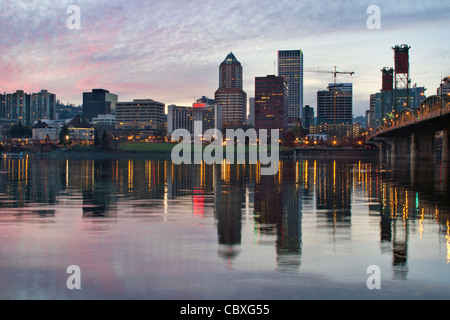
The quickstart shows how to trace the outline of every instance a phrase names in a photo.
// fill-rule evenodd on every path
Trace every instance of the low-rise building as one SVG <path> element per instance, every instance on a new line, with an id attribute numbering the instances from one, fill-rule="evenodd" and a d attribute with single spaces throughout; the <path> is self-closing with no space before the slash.
<path id="1" fill-rule="evenodd" d="M 321 134 L 334 135 L 343 138 L 347 138 L 356 139 L 360 135 L 361 131 L 361 124 L 357 123 L 353 124 L 322 124 L 312 125 L 310 128 L 310 134 Z"/>
<path id="2" fill-rule="evenodd" d="M 95 135 L 95 129 L 88 121 L 81 117 L 77 116 L 67 124 L 68 133 L 69 133 L 67 137 L 63 137 L 67 140 L 69 140 L 75 143 L 82 144 L 86 143 L 89 144 L 94 141 Z"/>
<path id="3" fill-rule="evenodd" d="M 329 136 L 327 136 L 329 135 L 324 133 L 321 133 L 317 134 L 308 134 L 307 136 L 308 140 L 313 141 L 327 141 Z"/>
<path id="4" fill-rule="evenodd" d="M 32 139 L 33 139 L 35 143 L 42 143 L 50 141 L 57 141 L 59 138 L 59 131 L 57 127 L 50 126 L 47 122 L 38 121 L 32 128 Z"/>
<path id="5" fill-rule="evenodd" d="M 115 115 L 109 114 L 102 115 L 104 114 L 102 114 L 92 119 L 92 124 L 97 131 L 99 132 L 103 132 L 104 130 L 108 131 L 116 129 L 115 128 L 115 123 L 116 119 Z"/>

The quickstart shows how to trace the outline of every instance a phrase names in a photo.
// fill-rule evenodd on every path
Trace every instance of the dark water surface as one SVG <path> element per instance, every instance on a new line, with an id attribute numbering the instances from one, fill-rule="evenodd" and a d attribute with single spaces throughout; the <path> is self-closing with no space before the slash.
<path id="1" fill-rule="evenodd" d="M 46 160 L 29 157 L 14 160 L 3 155 L 0 161 L 0 299 L 450 299 L 450 212 L 448 204 L 448 170 L 439 164 L 418 164 L 400 163 L 384 167 L 371 160 L 283 160 L 276 176 L 260 176 L 258 165 L 192 165 L 176 166 L 165 160 Z M 67 268 L 72 265 L 80 266 L 81 290 L 68 290 L 66 283 L 68 277 Z M 368 290 L 368 268 L 373 265 L 379 266 L 381 289 Z"/>

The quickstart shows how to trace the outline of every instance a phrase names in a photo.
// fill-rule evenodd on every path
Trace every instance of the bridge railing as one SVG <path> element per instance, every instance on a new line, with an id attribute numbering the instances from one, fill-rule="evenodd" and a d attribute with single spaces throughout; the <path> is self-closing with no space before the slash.
<path id="1" fill-rule="evenodd" d="M 367 139 L 369 140 L 378 135 L 382 133 L 402 127 L 408 126 L 416 123 L 441 116 L 450 113 L 450 96 L 444 96 L 443 99 L 439 96 L 432 96 L 423 101 L 417 110 L 406 109 L 401 111 L 400 113 L 396 114 L 394 118 L 385 120 L 381 126 L 376 129 L 374 133 L 370 135 Z"/>

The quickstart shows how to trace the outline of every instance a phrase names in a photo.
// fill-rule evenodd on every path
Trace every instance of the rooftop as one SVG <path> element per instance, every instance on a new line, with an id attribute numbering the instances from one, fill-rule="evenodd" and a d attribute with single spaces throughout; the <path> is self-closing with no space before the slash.
<path id="1" fill-rule="evenodd" d="M 234 63 L 240 64 L 240 63 L 232 52 L 230 52 L 222 63 L 223 64 L 236 64 Z"/>

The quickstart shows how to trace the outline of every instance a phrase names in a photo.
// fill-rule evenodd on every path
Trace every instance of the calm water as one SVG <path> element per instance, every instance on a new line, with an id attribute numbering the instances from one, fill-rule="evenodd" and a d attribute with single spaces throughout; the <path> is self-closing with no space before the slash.
<path id="1" fill-rule="evenodd" d="M 380 167 L 376 162 L 364 160 L 287 160 L 282 162 L 277 176 L 261 176 L 257 165 L 174 166 L 169 160 L 71 160 L 13 159 L 2 157 L 0 161 L 0 299 L 418 299 L 450 299 L 450 232 L 446 168 L 421 163 L 412 167 L 408 164 Z M 81 290 L 69 290 L 66 285 L 67 266 L 78 265 L 81 270 Z M 381 271 L 381 290 L 368 290 L 366 283 L 368 278 L 367 267 L 377 264 Z"/>

